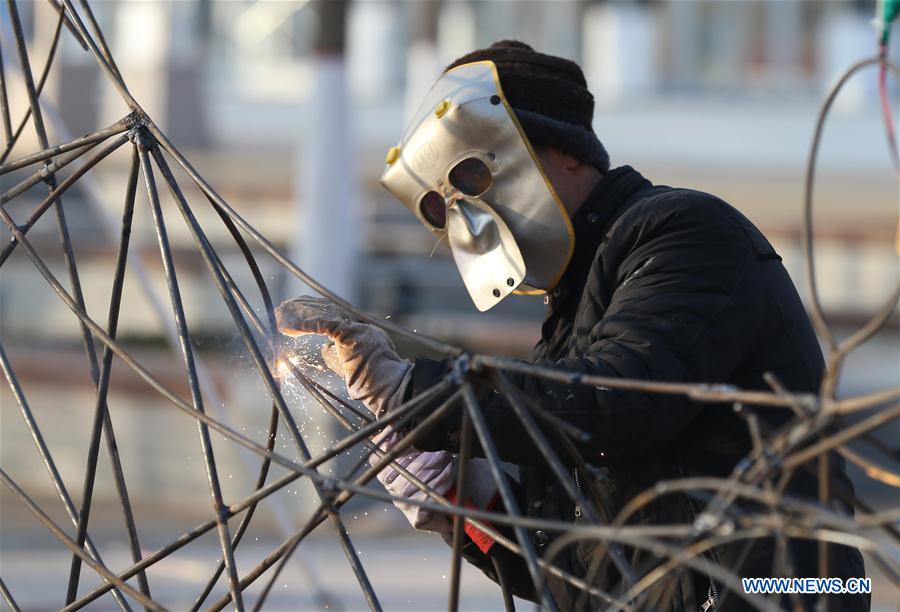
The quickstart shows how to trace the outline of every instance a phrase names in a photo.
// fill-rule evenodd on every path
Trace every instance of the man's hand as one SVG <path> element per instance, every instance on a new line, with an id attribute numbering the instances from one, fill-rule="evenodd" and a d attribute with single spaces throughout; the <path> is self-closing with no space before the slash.
<path id="1" fill-rule="evenodd" d="M 398 457 L 395 461 L 443 497 L 453 488 L 456 478 L 456 459 L 447 451 L 427 452 L 410 449 L 409 453 Z M 440 514 L 416 505 L 395 501 L 394 505 L 402 512 L 410 524 L 416 529 L 441 533 L 452 531 L 452 522 L 448 515 Z M 404 477 L 391 465 L 377 473 L 377 478 L 390 494 L 399 497 L 420 501 L 430 501 L 429 496 Z M 385 439 L 378 445 L 387 453 L 403 436 L 387 427 Z M 378 460 L 373 454 L 369 460 L 373 464 Z"/>
<path id="2" fill-rule="evenodd" d="M 412 366 L 410 362 L 399 357 L 387 333 L 375 326 L 360 322 L 350 312 L 327 300 L 308 296 L 303 296 L 296 299 L 283 302 L 276 309 L 276 319 L 279 330 L 285 335 L 294 336 L 309 334 L 325 335 L 334 342 L 333 354 L 324 354 L 328 365 L 345 379 L 351 399 L 362 401 L 378 418 L 392 407 L 401 403 L 411 376 Z"/>
<path id="3" fill-rule="evenodd" d="M 446 497 L 453 503 L 459 503 L 455 489 L 458 466 L 458 457 L 446 451 L 425 452 L 411 448 L 408 453 L 398 457 L 395 461 L 439 495 Z M 468 494 L 471 506 L 481 509 L 488 509 L 496 502 L 497 488 L 485 459 L 473 458 L 469 464 Z M 452 519 L 450 515 L 435 512 L 414 504 L 395 501 L 394 505 L 399 509 L 414 528 L 421 530 L 442 533 L 452 533 Z M 434 501 L 393 467 L 389 466 L 377 473 L 377 478 L 391 495 L 417 501 Z M 387 427 L 379 445 L 385 452 L 389 451 L 403 436 Z M 369 463 L 375 463 L 376 457 L 372 454 Z"/>

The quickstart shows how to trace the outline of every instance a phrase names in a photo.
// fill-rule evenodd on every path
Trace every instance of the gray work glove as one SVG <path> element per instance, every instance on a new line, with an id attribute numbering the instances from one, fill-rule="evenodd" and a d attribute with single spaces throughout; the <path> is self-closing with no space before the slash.
<path id="1" fill-rule="evenodd" d="M 459 503 L 455 490 L 459 457 L 446 451 L 428 452 L 410 448 L 407 453 L 398 457 L 395 461 L 441 496 L 448 497 L 453 504 Z M 474 457 L 469 464 L 468 496 L 471 504 L 480 509 L 485 509 L 494 501 L 498 490 L 486 460 Z M 394 505 L 402 512 L 407 520 L 415 529 L 440 533 L 451 533 L 453 525 L 450 515 L 435 512 L 414 504 L 394 500 Z M 389 493 L 397 497 L 420 501 L 433 501 L 430 497 L 403 476 L 393 466 L 387 466 L 377 474 L 377 478 Z M 387 427 L 383 433 L 379 445 L 385 452 L 390 451 L 403 436 Z M 379 460 L 374 454 L 370 456 L 370 464 Z"/>
<path id="2" fill-rule="evenodd" d="M 297 299 L 286 301 L 278 306 L 275 313 L 278 328 L 284 335 L 295 336 L 307 334 L 319 334 L 330 338 L 334 343 L 332 354 L 323 353 L 328 366 L 342 376 L 347 385 L 350 399 L 361 401 L 379 418 L 392 407 L 401 403 L 411 379 L 412 363 L 399 357 L 387 333 L 375 326 L 358 321 L 349 311 L 327 300 L 308 296 L 302 296 Z"/>

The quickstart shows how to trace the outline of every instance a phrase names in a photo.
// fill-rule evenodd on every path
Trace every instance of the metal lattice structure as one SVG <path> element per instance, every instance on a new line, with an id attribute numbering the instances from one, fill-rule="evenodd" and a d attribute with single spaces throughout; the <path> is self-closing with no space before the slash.
<path id="1" fill-rule="evenodd" d="M 835 391 L 841 366 L 848 353 L 872 337 L 890 317 L 900 295 L 899 285 L 879 312 L 851 337 L 838 342 L 824 320 L 816 289 L 812 237 L 812 195 L 816 152 L 825 117 L 840 87 L 857 71 L 877 63 L 897 74 L 899 68 L 880 57 L 859 63 L 846 74 L 823 106 L 809 162 L 804 229 L 812 320 L 827 349 L 827 376 L 819 394 L 788 393 L 773 376 L 766 377 L 772 391 L 745 391 L 727 386 L 615 379 L 556 370 L 489 355 L 470 353 L 359 311 L 308 276 L 222 198 L 181 153 L 132 96 L 86 0 L 51 0 L 59 18 L 46 66 L 35 84 L 16 3 L 9 0 L 9 15 L 29 108 L 14 130 L 7 100 L 7 78 L 0 62 L 0 112 L 5 145 L 0 175 L 33 167 L 38 169 L 0 195 L 0 218 L 12 237 L 0 249 L 0 267 L 19 249 L 80 323 L 87 364 L 95 387 L 96 398 L 80 505 L 66 488 L 6 352 L 0 343 L 1 366 L 72 526 L 60 525 L 1 468 L 1 482 L 73 555 L 70 578 L 61 607 L 74 611 L 109 593 L 123 610 L 135 605 L 162 610 L 168 603 L 153 598 L 146 570 L 208 532 L 217 531 L 222 557 L 206 584 L 198 584 L 195 608 L 245 607 L 244 590 L 260 578 L 268 582 L 252 606 L 261 609 L 280 572 L 301 542 L 321 524 L 329 521 L 371 609 L 381 609 L 340 510 L 355 495 L 386 503 L 403 501 L 454 517 L 449 608 L 458 608 L 463 526 L 468 521 L 493 537 L 498 544 L 523 557 L 546 609 L 557 609 L 544 584 L 550 572 L 616 609 L 653 609 L 664 586 L 682 567 L 702 571 L 761 609 L 771 607 L 771 599 L 742 593 L 740 578 L 728 568 L 712 564 L 701 553 L 720 544 L 763 537 L 816 539 L 822 545 L 820 559 L 827 564 L 827 543 L 850 544 L 866 551 L 896 584 L 900 584 L 890 556 L 900 540 L 896 527 L 900 511 L 872 512 L 857 499 L 855 516 L 832 509 L 827 475 L 822 481 L 819 504 L 782 495 L 780 485 L 792 472 L 810 466 L 821 471 L 835 453 L 860 466 L 869 477 L 900 487 L 896 452 L 877 444 L 869 433 L 900 418 L 900 389 L 890 388 L 857 397 L 836 399 Z M 662 483 L 632 500 L 621 514 L 605 522 L 592 502 L 598 498 L 589 480 L 586 494 L 571 481 L 567 465 L 575 464 L 586 474 L 594 473 L 573 448 L 585 434 L 550 414 L 509 382 L 509 371 L 570 384 L 683 395 L 699 402 L 788 409 L 794 414 L 788 425 L 763 437 L 752 411 L 742 410 L 755 447 L 728 479 L 686 479 Z M 361 318 L 417 345 L 447 355 L 454 367 L 445 380 L 376 421 L 363 409 L 346 402 L 288 362 L 292 377 L 346 432 L 329 450 L 313 457 L 282 392 L 282 377 L 277 370 L 279 343 L 270 293 L 247 239 L 290 273 Z M 211 497 L 211 517 L 151 554 L 143 554 L 126 479 L 115 444 L 114 407 L 107 404 L 114 356 L 128 366 L 174 408 L 196 421 Z M 268 433 L 255 439 L 208 415 L 180 290 L 160 196 L 160 182 L 170 192 L 273 405 Z M 181 398 L 143 366 L 116 338 L 137 189 L 146 189 L 168 289 L 172 316 L 191 396 Z M 115 150 L 130 146 L 132 154 L 107 321 L 104 325 L 87 315 L 63 202 L 63 194 Z M 89 51 L 131 111 L 104 130 L 61 144 L 49 142 L 39 98 L 64 26 Z M 508 402 L 510 419 L 517 419 L 574 502 L 587 510 L 581 525 L 524 517 L 511 490 L 477 396 L 484 387 L 500 393 Z M 457 492 L 466 499 L 468 459 L 475 439 L 483 450 L 506 510 L 503 514 L 453 504 L 394 462 L 439 419 L 460 404 L 464 405 Z M 234 556 L 258 503 L 300 479 L 311 482 L 320 502 L 312 517 L 254 567 L 237 567 Z M 90 513 L 101 443 L 105 437 L 133 562 L 130 567 L 112 569 L 105 563 L 90 537 Z M 571 576 L 553 563 L 563 548 L 583 539 L 600 540 L 627 581 L 617 594 L 600 591 L 589 576 Z M 259 456 L 256 488 L 238 500 L 224 500 L 211 441 L 213 432 Z M 261 318 L 224 264 L 194 213 L 194 206 L 211 206 L 225 225 L 256 282 L 253 291 L 266 308 Z M 629 515 L 658 497 L 676 492 L 696 493 L 704 506 L 695 524 L 655 526 L 626 525 Z M 68 279 L 57 278 L 29 241 L 29 231 L 51 211 L 57 219 Z M 428 501 L 399 500 L 367 484 L 389 464 L 427 495 Z M 401 426 L 449 391 L 450 397 L 386 453 L 371 438 L 388 425 Z M 4 205 L 44 181 L 48 194 L 25 220 L 13 218 Z M 369 452 L 345 473 L 329 476 L 317 470 L 323 463 L 361 444 Z M 31 125 L 42 150 L 12 161 L 6 161 L 22 131 Z M 203 194 L 206 201 L 189 202 L 169 164 L 178 166 Z M 621 546 L 652 551 L 656 562 L 632 567 L 621 551 Z M 847 447 L 849 441 L 871 442 L 885 462 L 876 464 Z M 540 529 L 560 534 L 540 556 L 529 531 Z M 274 450 L 277 431 L 285 431 L 303 462 Z M 740 500 L 756 501 L 762 510 L 735 518 L 729 511 Z M 87 593 L 79 589 L 80 575 L 95 571 L 105 582 Z M 3 599 L 11 609 L 18 610 L 14 594 L 0 578 Z M 280 465 L 288 475 L 268 481 L 270 465 Z M 75 161 L 81 164 L 61 181 L 55 176 Z M 511 526 L 514 539 L 504 537 L 495 526 Z M 572 452 L 563 459 L 554 449 L 560 445 Z M 847 415 L 865 415 L 847 427 Z"/>

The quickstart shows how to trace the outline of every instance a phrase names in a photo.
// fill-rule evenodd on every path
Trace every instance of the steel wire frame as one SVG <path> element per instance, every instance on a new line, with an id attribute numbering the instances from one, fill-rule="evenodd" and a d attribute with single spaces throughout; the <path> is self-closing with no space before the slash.
<path id="1" fill-rule="evenodd" d="M 73 555 L 63 610 L 78 610 L 110 592 L 120 609 L 131 610 L 130 600 L 148 609 L 164 609 L 151 595 L 147 569 L 216 528 L 222 556 L 191 608 L 200 609 L 226 573 L 225 591 L 209 608 L 244 607 L 243 591 L 275 566 L 253 608 L 260 609 L 280 572 L 304 539 L 326 520 L 332 521 L 342 548 L 370 608 L 381 608 L 340 516 L 341 508 L 355 495 L 387 503 L 399 501 L 450 516 L 453 522 L 448 609 L 458 609 L 464 522 L 474 525 L 524 560 L 545 609 L 558 608 L 546 586 L 548 573 L 582 590 L 581 605 L 591 596 L 615 609 L 638 610 L 664 600 L 667 579 L 689 568 L 709 575 L 737 596 L 762 609 L 773 605 L 772 599 L 743 593 L 737 573 L 711 562 L 703 553 L 725 543 L 775 537 L 779 553 L 774 571 L 790 573 L 787 537 L 819 541 L 821 576 L 827 576 L 828 543 L 852 545 L 868 551 L 896 586 L 900 583 L 889 553 L 900 541 L 900 512 L 874 513 L 859 499 L 845 499 L 859 510 L 855 516 L 835 509 L 827 463 L 834 452 L 859 466 L 874 480 L 900 488 L 897 454 L 869 434 L 900 417 L 900 389 L 890 388 L 843 400 L 834 396 L 841 366 L 848 353 L 873 337 L 893 313 L 900 293 L 900 284 L 869 321 L 842 343 L 837 341 L 824 319 L 816 283 L 813 244 L 813 193 L 816 157 L 828 110 L 845 83 L 863 68 L 876 65 L 897 75 L 900 69 L 881 56 L 857 63 L 836 83 L 819 112 L 806 172 L 803 232 L 810 312 L 815 329 L 827 346 L 827 368 L 822 387 L 816 394 L 788 392 L 771 374 L 764 377 L 772 392 L 740 390 L 727 385 L 617 379 L 565 371 L 489 355 L 474 354 L 359 310 L 308 276 L 218 195 L 131 96 L 87 1 L 48 0 L 59 16 L 39 82 L 35 85 L 15 0 L 7 0 L 28 107 L 13 131 L 5 67 L 0 53 L 0 125 L 5 143 L 0 158 L 0 176 L 41 163 L 41 167 L 0 196 L 0 218 L 12 237 L 0 252 L 0 268 L 18 247 L 78 321 L 96 395 L 80 508 L 72 501 L 0 339 L 0 364 L 44 465 L 76 532 L 72 538 L 1 468 L 0 480 Z M 681 396 L 701 402 L 732 405 L 744 417 L 754 448 L 727 479 L 691 478 L 663 482 L 630 500 L 615 517 L 603 507 L 593 482 L 596 470 L 578 454 L 574 442 L 586 443 L 588 436 L 544 409 L 506 379 L 505 371 L 563 383 Z M 327 450 L 313 457 L 281 392 L 281 379 L 273 372 L 280 348 L 270 293 L 245 235 L 287 271 L 362 320 L 448 357 L 453 368 L 441 382 L 378 420 L 334 394 L 290 363 L 290 375 L 348 434 Z M 114 355 L 197 425 L 210 488 L 214 515 L 156 551 L 143 556 L 115 437 L 108 393 Z M 263 445 L 207 415 L 154 173 L 162 176 L 265 386 L 273 409 Z M 191 398 L 180 398 L 134 359 L 115 338 L 139 174 L 144 177 Z M 128 140 L 133 151 L 105 328 L 86 313 L 73 246 L 68 231 L 62 194 Z M 39 98 L 53 64 L 63 24 L 92 56 L 128 106 L 129 114 L 107 128 L 51 147 L 43 121 Z M 537 519 L 521 514 L 476 393 L 483 390 L 498 392 L 572 502 L 583 509 L 583 524 Z M 253 568 L 240 571 L 233 555 L 249 525 L 258 503 L 301 478 L 308 478 L 321 502 L 308 521 Z M 455 502 L 451 502 L 395 461 L 458 404 L 462 404 L 462 434 Z M 105 565 L 89 534 L 89 520 L 100 442 L 105 436 L 133 563 L 115 571 Z M 250 271 L 266 316 L 261 320 L 206 236 L 167 161 L 167 155 L 198 188 L 228 230 Z M 259 455 L 260 465 L 253 492 L 230 504 L 222 498 L 209 430 Z M 468 460 L 474 440 L 480 444 L 503 501 L 503 513 L 467 507 Z M 629 517 L 659 497 L 678 493 L 689 495 L 699 507 L 695 523 L 688 525 L 630 525 Z M 55 277 L 26 236 L 50 208 L 54 208 L 70 289 Z M 585 576 L 573 576 L 553 563 L 566 547 L 595 540 L 601 551 Z M 425 501 L 398 498 L 366 485 L 389 465 L 427 496 Z M 817 470 L 820 476 L 820 503 L 793 498 L 783 490 L 796 470 Z M 388 452 L 380 448 L 377 435 L 388 426 L 400 427 L 440 398 L 447 398 Z M 47 184 L 48 196 L 19 224 L 4 207 L 41 181 Z M 360 443 L 366 449 L 359 462 L 342 477 L 324 476 L 316 468 Z M 791 409 L 793 417 L 775 432 L 761 432 L 756 416 L 743 407 Z M 41 150 L 6 163 L 30 119 Z M 279 424 L 285 428 L 301 458 L 299 462 L 273 450 Z M 610 562 L 625 579 L 608 593 L 594 584 Z M 847 446 L 852 441 L 869 443 L 892 465 L 878 465 Z M 87 593 L 79 593 L 82 563 L 96 572 L 104 582 Z M 539 556 L 528 531 L 540 529 L 557 535 L 544 554 Z M 624 555 L 625 547 L 652 552 L 656 559 L 636 566 Z M 586 476 L 587 496 L 568 479 L 567 462 Z M 19 609 L 7 582 L 0 579 L 0 595 L 10 609 Z M 864 411 L 872 413 L 842 430 L 843 416 Z M 266 484 L 272 462 L 289 473 Z M 55 174 L 74 162 L 82 164 L 59 183 Z M 756 501 L 764 510 L 748 513 L 737 501 Z M 499 531 L 498 525 L 512 529 L 513 541 Z M 228 521 L 242 515 L 233 535 Z M 96 342 L 104 346 L 98 359 Z"/>

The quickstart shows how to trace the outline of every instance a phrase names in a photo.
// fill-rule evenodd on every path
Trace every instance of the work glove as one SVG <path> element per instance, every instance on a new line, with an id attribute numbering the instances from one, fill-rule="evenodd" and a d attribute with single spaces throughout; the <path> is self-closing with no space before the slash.
<path id="1" fill-rule="evenodd" d="M 458 467 L 458 457 L 446 451 L 425 452 L 411 448 L 407 454 L 397 457 L 395 461 L 437 493 L 457 503 L 455 487 Z M 481 509 L 489 509 L 496 501 L 497 489 L 486 460 L 474 457 L 469 464 L 467 489 L 471 505 Z M 402 512 L 407 520 L 415 529 L 440 533 L 451 533 L 453 524 L 451 516 L 433 511 L 414 504 L 395 501 L 394 505 Z M 434 501 L 403 476 L 391 465 L 377 473 L 377 478 L 391 495 L 418 501 Z M 388 426 L 379 445 L 386 453 L 403 437 L 400 433 L 393 431 Z M 374 464 L 378 459 L 373 454 L 369 461 Z"/>
<path id="2" fill-rule="evenodd" d="M 401 403 L 411 379 L 412 363 L 398 356 L 388 334 L 378 327 L 358 321 L 352 313 L 328 300 L 307 296 L 302 297 L 279 304 L 275 312 L 278 329 L 285 335 L 296 336 L 307 334 L 321 334 L 332 340 L 334 344 L 327 346 L 323 353 L 327 365 L 344 379 L 351 399 L 363 402 L 376 417 L 382 416 L 392 407 Z"/>
<path id="3" fill-rule="evenodd" d="M 278 329 L 285 335 L 321 334 L 333 340 L 334 345 L 322 351 L 328 367 L 343 377 L 347 385 L 350 398 L 361 401 L 379 418 L 395 406 L 401 404 L 411 379 L 412 363 L 399 357 L 388 335 L 380 328 L 359 321 L 345 309 L 325 299 L 304 296 L 280 304 L 275 312 Z M 455 489 L 458 458 L 447 451 L 425 452 L 410 448 L 407 453 L 394 460 L 439 494 L 456 503 Z M 482 458 L 471 459 L 468 485 L 470 504 L 483 509 L 495 504 L 497 490 L 487 463 Z M 413 504 L 394 502 L 415 529 L 444 533 L 452 532 L 452 521 L 450 516 L 430 511 Z M 430 498 L 405 478 L 391 465 L 377 473 L 377 478 L 392 496 L 424 501 Z M 402 438 L 402 434 L 386 427 L 377 444 L 387 453 Z M 378 461 L 373 454 L 369 461 Z"/>

